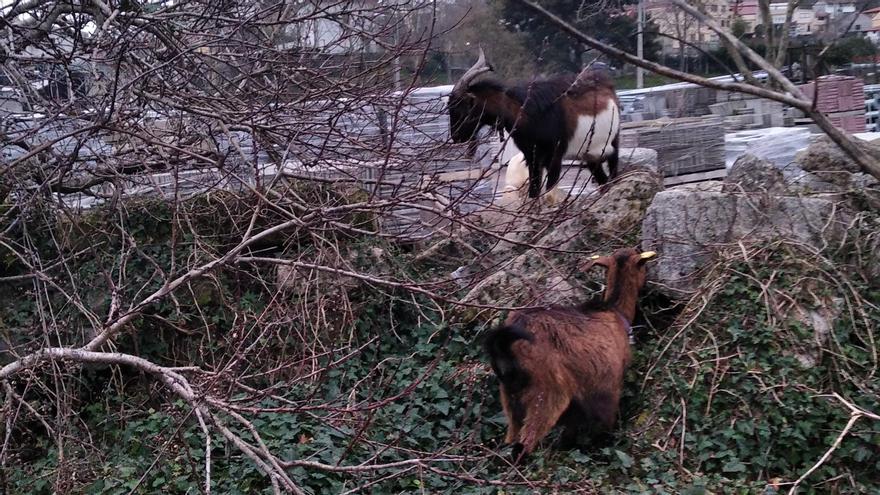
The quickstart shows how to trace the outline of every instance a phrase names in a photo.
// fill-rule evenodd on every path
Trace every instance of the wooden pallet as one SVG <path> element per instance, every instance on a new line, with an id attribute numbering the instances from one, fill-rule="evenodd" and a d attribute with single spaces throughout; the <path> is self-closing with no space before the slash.
<path id="1" fill-rule="evenodd" d="M 719 116 L 711 116 L 670 119 L 666 118 L 647 121 L 624 123 L 621 128 L 620 146 L 627 148 L 643 147 L 656 150 L 658 154 L 658 166 L 664 176 L 669 177 L 724 168 L 724 136 L 723 119 Z"/>

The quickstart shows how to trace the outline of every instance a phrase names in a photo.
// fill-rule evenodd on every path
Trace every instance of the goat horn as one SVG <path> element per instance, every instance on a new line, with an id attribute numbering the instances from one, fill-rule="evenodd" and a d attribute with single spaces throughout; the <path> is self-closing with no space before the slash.
<path id="1" fill-rule="evenodd" d="M 466 90 L 472 80 L 481 74 L 492 70 L 491 66 L 486 61 L 485 55 L 481 47 L 479 50 L 479 56 L 477 62 L 469 69 L 465 73 L 454 86 L 452 90 L 452 94 L 461 94 Z"/>
<path id="2" fill-rule="evenodd" d="M 640 258 L 643 259 L 651 259 L 658 255 L 657 254 L 657 253 L 653 251 L 648 251 L 640 254 Z"/>

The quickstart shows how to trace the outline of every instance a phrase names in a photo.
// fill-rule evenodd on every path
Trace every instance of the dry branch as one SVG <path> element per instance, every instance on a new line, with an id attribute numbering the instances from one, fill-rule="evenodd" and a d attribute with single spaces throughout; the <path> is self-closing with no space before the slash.
<path id="1" fill-rule="evenodd" d="M 703 22 L 764 70 L 787 91 L 781 92 L 759 86 L 736 82 L 720 82 L 673 69 L 635 56 L 624 51 L 606 44 L 581 32 L 567 22 L 530 0 L 516 0 L 538 13 L 567 33 L 589 46 L 601 52 L 631 64 L 674 79 L 714 89 L 748 94 L 784 103 L 800 110 L 813 120 L 831 139 L 867 173 L 880 179 L 880 163 L 857 145 L 855 138 L 835 127 L 825 115 L 813 108 L 812 101 L 805 98 L 798 88 L 771 64 L 750 49 L 728 31 L 682 0 L 673 0 L 676 5 Z"/>

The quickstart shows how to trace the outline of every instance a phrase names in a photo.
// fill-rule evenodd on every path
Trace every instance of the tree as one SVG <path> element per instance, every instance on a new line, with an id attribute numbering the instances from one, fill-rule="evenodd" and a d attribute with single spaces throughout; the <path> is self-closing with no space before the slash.
<path id="1" fill-rule="evenodd" d="M 574 42 L 543 18 L 534 15 L 514 0 L 494 0 L 500 5 L 504 23 L 508 28 L 527 37 L 532 55 L 541 62 L 546 71 L 580 71 L 585 63 L 594 57 L 587 53 L 590 48 L 580 43 Z M 573 25 L 586 32 L 596 33 L 599 39 L 610 45 L 617 46 L 628 51 L 635 52 L 637 27 L 633 4 L 611 7 L 605 2 L 583 2 L 576 0 L 553 0 L 542 4 L 550 11 L 572 20 Z M 655 60 L 659 49 L 656 34 L 657 30 L 648 23 L 645 29 L 644 44 L 644 51 L 646 59 Z"/>
<path id="2" fill-rule="evenodd" d="M 520 78 L 535 72 L 535 60 L 528 46 L 529 38 L 525 33 L 517 32 L 508 28 L 502 18 L 499 5 L 492 2 L 473 2 L 466 0 L 444 3 L 439 16 L 441 20 L 438 31 L 442 32 L 434 43 L 443 54 L 446 64 L 464 70 L 470 66 L 475 58 L 478 47 L 482 47 L 500 75 L 507 78 Z M 449 83 L 453 81 L 454 75 L 448 72 Z"/>
<path id="3" fill-rule="evenodd" d="M 825 53 L 824 57 L 824 61 L 830 65 L 839 66 L 857 61 L 866 57 L 874 57 L 877 53 L 877 48 L 871 41 L 866 38 L 855 36 L 848 36 L 832 44 Z"/>
<path id="4" fill-rule="evenodd" d="M 673 46 L 678 49 L 679 71 L 688 71 L 687 63 L 690 52 L 698 48 L 703 26 L 697 21 L 669 3 L 657 2 L 654 7 L 649 10 L 650 17 L 652 21 L 664 35 L 663 42 L 668 46 Z"/>
<path id="5" fill-rule="evenodd" d="M 738 38 L 742 38 L 747 32 L 748 28 L 748 23 L 740 17 L 736 17 L 733 22 L 731 28 L 731 33 Z M 757 33 L 757 25 L 756 27 L 756 35 Z"/>

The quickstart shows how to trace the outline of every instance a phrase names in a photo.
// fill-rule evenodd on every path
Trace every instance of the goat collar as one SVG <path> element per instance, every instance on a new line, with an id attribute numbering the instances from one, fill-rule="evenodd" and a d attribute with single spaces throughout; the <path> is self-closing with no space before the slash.
<path id="1" fill-rule="evenodd" d="M 635 344 L 634 340 L 633 331 L 631 324 L 625 316 L 619 311 L 615 307 L 614 311 L 617 315 L 626 330 L 630 345 L 631 344 Z"/>

